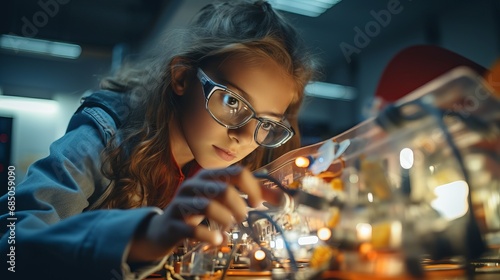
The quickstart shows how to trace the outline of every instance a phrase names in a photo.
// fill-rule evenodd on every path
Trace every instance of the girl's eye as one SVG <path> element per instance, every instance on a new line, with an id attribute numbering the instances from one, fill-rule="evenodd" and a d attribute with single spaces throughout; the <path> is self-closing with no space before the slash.
<path id="1" fill-rule="evenodd" d="M 268 131 L 272 129 L 275 126 L 270 122 L 263 122 L 261 126 L 261 128 Z"/>
<path id="2" fill-rule="evenodd" d="M 231 109 L 235 109 L 238 110 L 240 105 L 238 104 L 240 103 L 239 100 L 232 96 L 228 94 L 226 94 L 225 96 L 224 94 L 223 101 L 224 105 L 230 107 Z"/>

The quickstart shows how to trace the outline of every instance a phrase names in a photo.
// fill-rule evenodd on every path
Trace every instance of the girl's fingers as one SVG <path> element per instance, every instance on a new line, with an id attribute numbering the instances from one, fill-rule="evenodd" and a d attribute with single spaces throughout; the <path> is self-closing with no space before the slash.
<path id="1" fill-rule="evenodd" d="M 228 186 L 226 190 L 217 200 L 226 207 L 231 213 L 234 218 L 233 222 L 240 222 L 246 219 L 247 213 L 246 204 L 243 198 L 241 198 L 240 193 L 232 186 Z"/>
<path id="2" fill-rule="evenodd" d="M 248 169 L 242 168 L 240 172 L 231 177 L 229 183 L 235 186 L 242 192 L 248 195 L 248 201 L 251 207 L 256 207 L 262 204 L 263 198 L 262 191 L 259 182 L 252 174 Z"/>
<path id="3" fill-rule="evenodd" d="M 254 177 L 252 173 L 247 169 L 243 168 L 240 173 L 236 176 L 232 177 L 231 182 L 233 184 L 241 191 L 248 195 L 248 201 L 251 207 L 257 207 L 262 205 L 262 202 L 267 201 L 275 205 L 279 205 L 283 199 L 284 195 L 282 191 L 277 189 L 270 189 L 265 187 L 260 184 L 258 179 Z"/>
<path id="4" fill-rule="evenodd" d="M 203 196 L 209 199 L 216 199 L 227 195 L 228 184 L 234 186 L 240 191 L 248 195 L 248 200 L 252 208 L 259 205 L 263 202 L 262 195 L 262 191 L 260 187 L 259 182 L 252 174 L 249 170 L 240 166 L 232 166 L 227 168 L 222 169 L 202 170 L 197 174 L 196 178 L 186 181 L 180 194 L 187 195 Z M 230 207 L 233 210 L 237 209 L 243 205 L 233 206 Z M 232 197 L 234 192 L 230 191 L 229 195 Z M 235 213 L 240 218 L 242 214 Z M 223 198 L 226 202 L 228 200 Z"/>
<path id="5" fill-rule="evenodd" d="M 238 221 L 242 221 L 245 218 L 246 214 L 245 204 L 234 188 L 229 187 L 224 194 L 225 199 L 220 202 L 216 199 L 211 199 L 204 197 L 179 197 L 173 201 L 171 206 L 167 208 L 168 214 L 167 216 L 183 221 L 188 224 L 193 225 L 193 221 L 199 221 L 200 216 L 204 216 L 217 222 L 222 228 L 227 229 L 236 223 L 235 216 L 238 216 Z"/>
<path id="6" fill-rule="evenodd" d="M 201 170 L 193 179 L 185 181 L 179 193 L 178 199 L 182 199 L 179 209 L 185 219 L 190 216 L 204 214 L 217 221 L 225 227 L 232 225 L 235 222 L 241 222 L 246 218 L 247 212 L 247 205 L 244 200 L 240 197 L 240 192 L 244 193 L 248 196 L 247 200 L 250 207 L 256 207 L 261 206 L 263 201 L 267 201 L 273 204 L 278 205 L 284 195 L 278 190 L 272 190 L 261 186 L 259 182 L 248 169 L 238 166 L 232 166 L 224 169 Z M 208 208 L 212 201 L 218 201 L 212 206 L 209 210 Z"/>
<path id="7" fill-rule="evenodd" d="M 261 190 L 263 199 L 264 200 L 276 206 L 281 205 L 282 202 L 285 197 L 283 196 L 285 195 L 283 191 L 279 189 L 271 189 L 264 186 L 260 185 Z"/>
<path id="8" fill-rule="evenodd" d="M 210 200 L 204 197 L 188 196 L 185 197 L 181 196 L 174 199 L 168 207 L 166 208 L 167 216 L 177 220 L 182 220 L 185 222 L 189 221 L 192 217 L 196 216 L 203 215 L 210 202 Z"/>
<path id="9" fill-rule="evenodd" d="M 251 207 L 257 207 L 261 205 L 263 201 L 267 201 L 275 205 L 279 205 L 284 195 L 281 190 L 274 190 L 263 187 L 258 179 L 254 177 L 252 173 L 246 168 L 239 166 L 232 166 L 224 169 L 210 170 L 205 170 L 199 173 L 200 180 L 205 181 L 216 181 L 223 184 L 221 185 L 209 185 L 205 193 L 214 195 L 217 191 L 222 192 L 226 190 L 222 189 L 228 185 L 233 185 L 240 191 L 248 195 L 248 202 Z"/>
<path id="10" fill-rule="evenodd" d="M 199 241 L 208 243 L 212 245 L 216 246 L 221 245 L 224 239 L 221 232 L 218 230 L 210 231 L 207 227 L 203 225 L 199 225 L 199 226 L 194 227 L 194 231 L 193 238 Z"/>
<path id="11" fill-rule="evenodd" d="M 210 202 L 205 210 L 205 216 L 210 219 L 216 222 L 223 230 L 227 230 L 228 229 L 236 223 L 236 221 L 234 217 L 233 218 L 233 213 L 224 205 L 215 200 L 210 201 Z"/>

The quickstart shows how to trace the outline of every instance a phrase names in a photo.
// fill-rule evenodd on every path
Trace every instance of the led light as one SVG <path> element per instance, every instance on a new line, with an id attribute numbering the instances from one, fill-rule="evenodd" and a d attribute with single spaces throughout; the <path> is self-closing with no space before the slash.
<path id="1" fill-rule="evenodd" d="M 373 247 L 370 243 L 362 243 L 359 247 L 359 252 L 362 254 L 366 254 L 372 251 Z"/>
<path id="2" fill-rule="evenodd" d="M 321 228 L 317 230 L 317 235 L 319 239 L 324 241 L 328 240 L 331 236 L 331 230 L 328 228 Z"/>
<path id="3" fill-rule="evenodd" d="M 351 87 L 341 85 L 322 82 L 316 82 L 311 82 L 305 86 L 305 94 L 309 96 L 327 99 L 349 100 L 353 100 L 356 98 L 355 89 Z"/>
<path id="4" fill-rule="evenodd" d="M 273 6 L 277 9 L 283 10 L 291 12 L 305 15 L 313 17 L 315 17 L 327 10 L 325 9 L 320 7 L 297 1 L 286 1 L 275 0 Z"/>
<path id="5" fill-rule="evenodd" d="M 233 239 L 238 239 L 238 235 L 239 237 L 238 232 L 237 234 L 236 232 L 232 234 Z"/>
<path id="6" fill-rule="evenodd" d="M 367 198 L 369 202 L 373 202 L 373 194 L 372 193 L 368 193 L 367 196 Z"/>
<path id="7" fill-rule="evenodd" d="M 364 223 L 358 223 L 356 226 L 357 236 L 358 240 L 362 241 L 366 241 L 371 239 L 372 235 L 372 227 L 370 224 Z"/>
<path id="8" fill-rule="evenodd" d="M 75 59 L 79 57 L 82 51 L 79 45 L 43 40 L 30 38 L 17 36 L 7 35 L 0 35 L 0 46 L 1 48 L 13 50 L 17 52 L 21 51 L 64 58 Z"/>
<path id="9" fill-rule="evenodd" d="M 266 253 L 262 250 L 256 250 L 254 254 L 254 258 L 259 261 L 264 260 L 266 256 Z"/>
<path id="10" fill-rule="evenodd" d="M 408 148 L 405 148 L 401 150 L 400 155 L 400 163 L 401 167 L 405 169 L 409 169 L 413 166 L 414 160 L 414 155 L 412 150 Z"/>
<path id="11" fill-rule="evenodd" d="M 316 17 L 320 15 L 330 8 L 335 4 L 341 1 L 339 0 L 268 0 L 274 8 L 285 11 L 299 14 L 312 17 Z"/>
<path id="12" fill-rule="evenodd" d="M 10 96 L 0 96 L 0 109 L 9 111 L 25 113 L 42 113 L 53 114 L 58 112 L 59 106 L 57 102 L 52 100 L 39 99 L 33 98 L 18 97 Z"/>
<path id="13" fill-rule="evenodd" d="M 309 166 L 310 164 L 310 160 L 306 157 L 300 156 L 296 158 L 295 163 L 297 167 L 300 167 L 305 168 Z"/>
<path id="14" fill-rule="evenodd" d="M 312 245 L 318 243 L 319 239 L 317 236 L 302 236 L 304 237 L 299 237 L 297 242 L 298 242 L 299 245 Z"/>
<path id="15" fill-rule="evenodd" d="M 357 174 L 350 174 L 349 177 L 349 182 L 355 184 L 359 182 L 359 178 Z"/>

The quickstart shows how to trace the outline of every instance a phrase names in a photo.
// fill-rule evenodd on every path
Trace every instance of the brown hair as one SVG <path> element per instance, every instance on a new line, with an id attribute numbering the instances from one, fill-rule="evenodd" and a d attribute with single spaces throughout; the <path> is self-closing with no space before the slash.
<path id="1" fill-rule="evenodd" d="M 114 77 L 103 80 L 102 88 L 129 94 L 137 101 L 128 119 L 104 151 L 103 173 L 114 182 L 105 201 L 96 207 L 103 208 L 130 208 L 148 205 L 152 206 L 165 207 L 173 197 L 178 186 L 180 173 L 171 155 L 169 139 L 169 124 L 176 116 L 176 95 L 172 93 L 170 71 L 174 60 L 183 62 L 181 66 L 193 69 L 202 65 L 209 59 L 229 55 L 260 56 L 269 58 L 280 65 L 296 83 L 297 95 L 292 102 L 286 112 L 287 117 L 297 133 L 292 139 L 280 147 L 273 149 L 258 148 L 243 160 L 242 164 L 254 169 L 276 158 L 287 151 L 300 146 L 300 137 L 298 131 L 298 112 L 303 96 L 304 87 L 313 75 L 314 64 L 292 26 L 265 1 L 229 1 L 210 4 L 201 9 L 185 30 L 174 37 L 170 36 L 159 46 L 158 54 L 138 65 L 124 69 Z"/>

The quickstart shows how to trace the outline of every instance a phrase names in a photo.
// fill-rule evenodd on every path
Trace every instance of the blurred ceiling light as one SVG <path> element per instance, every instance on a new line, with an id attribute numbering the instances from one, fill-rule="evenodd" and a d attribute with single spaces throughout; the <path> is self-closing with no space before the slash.
<path id="1" fill-rule="evenodd" d="M 330 8 L 334 5 L 340 2 L 342 0 L 269 0 L 270 4 L 276 9 L 284 11 L 303 15 L 312 17 L 316 17 L 320 15 Z"/>
<path id="2" fill-rule="evenodd" d="M 25 112 L 34 113 L 47 113 L 52 114 L 57 112 L 59 108 L 58 102 L 53 100 L 49 100 L 33 98 L 20 97 L 8 96 L 0 96 L 0 110 L 5 110 L 11 112 L 27 113 Z"/>
<path id="3" fill-rule="evenodd" d="M 335 84 L 320 82 L 312 82 L 307 84 L 305 88 L 305 94 L 309 96 L 328 99 L 352 100 L 354 100 L 356 96 L 354 88 L 352 87 Z"/>
<path id="4" fill-rule="evenodd" d="M 0 35 L 0 47 L 6 49 L 12 50 L 16 52 L 27 52 L 51 56 L 71 59 L 75 59 L 79 57 L 82 51 L 79 45 L 57 42 L 38 39 L 29 38 L 25 37 L 8 35 Z"/>

